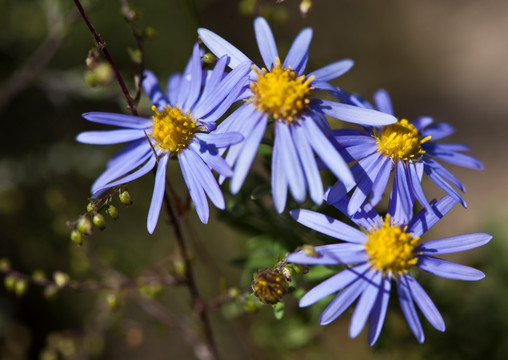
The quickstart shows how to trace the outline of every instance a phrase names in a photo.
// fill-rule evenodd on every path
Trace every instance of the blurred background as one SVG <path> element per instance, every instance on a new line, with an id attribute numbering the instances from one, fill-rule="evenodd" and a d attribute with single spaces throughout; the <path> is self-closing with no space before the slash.
<path id="1" fill-rule="evenodd" d="M 505 359 L 508 352 L 508 272 L 506 236 L 508 232 L 507 143 L 508 96 L 508 2 L 504 0 L 384 0 L 356 0 L 316 1 L 305 18 L 299 12 L 300 1 L 230 0 L 130 0 L 129 5 L 139 13 L 134 24 L 146 37 L 143 43 L 145 66 L 157 74 L 163 85 L 170 73 L 182 71 L 197 37 L 196 29 L 203 26 L 223 36 L 260 64 L 252 26 L 255 15 L 267 16 L 283 55 L 300 29 L 309 26 L 315 30 L 307 69 L 312 70 L 346 57 L 355 60 L 355 67 L 333 84 L 369 98 L 376 89 L 385 88 L 391 95 L 396 115 L 410 119 L 424 114 L 453 125 L 458 131 L 446 141 L 466 143 L 486 167 L 480 172 L 452 166 L 447 167 L 465 184 L 468 209 L 457 207 L 425 236 L 429 239 L 471 232 L 489 232 L 495 239 L 486 246 L 468 253 L 446 257 L 483 270 L 488 277 L 477 283 L 463 283 L 420 274 L 419 279 L 444 316 L 447 328 L 442 335 L 425 322 L 426 344 L 419 345 L 408 329 L 394 295 L 380 341 L 372 348 L 367 345 L 365 329 L 357 339 L 347 337 L 351 310 L 327 327 L 319 327 L 317 318 L 326 301 L 300 311 L 294 298 L 286 295 L 284 317 L 277 321 L 270 306 L 252 303 L 229 303 L 209 313 L 219 350 L 224 359 Z M 128 112 L 118 84 L 106 74 L 94 73 L 85 65 L 89 50 L 95 47 L 89 31 L 70 0 L 0 0 L 0 258 L 8 258 L 14 270 L 29 276 L 40 269 L 50 277 L 58 270 L 81 282 L 92 280 L 113 285 L 121 279 L 137 277 L 165 257 L 174 266 L 175 246 L 170 229 L 162 217 L 153 236 L 146 233 L 146 218 L 154 180 L 148 175 L 128 185 L 134 204 L 128 209 L 115 199 L 120 217 L 117 222 L 107 219 L 107 230 L 88 237 L 81 248 L 70 241 L 67 223 L 85 212 L 91 184 L 103 170 L 106 162 L 121 147 L 76 144 L 75 137 L 81 131 L 102 128 L 85 121 L 79 114 L 90 111 Z M 196 355 L 180 324 L 196 331 L 186 290 L 178 287 L 152 288 L 146 285 L 135 294 L 116 294 L 110 291 L 74 291 L 66 288 L 53 294 L 43 286 L 30 284 L 22 296 L 0 287 L 0 359 L 193 359 Z M 275 217 L 274 212 L 254 220 L 251 209 L 238 209 L 239 198 L 227 196 L 231 210 L 222 214 L 212 212 L 209 226 L 202 225 L 191 210 L 183 228 L 191 243 L 200 291 L 206 300 L 214 299 L 232 286 L 248 290 L 253 271 L 272 265 L 296 246 L 290 237 L 300 230 L 287 216 Z M 133 93 L 135 76 L 139 70 L 137 44 L 120 10 L 121 1 L 82 1 L 93 24 L 99 32 Z M 305 289 L 332 272 L 325 268 L 294 280 Z M 176 161 L 167 175 L 178 193 L 185 190 Z M 148 100 L 142 96 L 139 113 L 150 116 Z M 425 183 L 427 191 L 437 197 L 444 195 L 432 183 Z M 248 191 L 260 180 L 252 176 L 245 186 Z"/>

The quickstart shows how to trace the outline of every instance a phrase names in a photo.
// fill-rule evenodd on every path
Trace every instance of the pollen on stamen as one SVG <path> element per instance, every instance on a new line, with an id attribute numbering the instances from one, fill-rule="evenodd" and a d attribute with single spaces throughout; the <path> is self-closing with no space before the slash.
<path id="1" fill-rule="evenodd" d="M 253 95 L 248 101 L 252 102 L 259 111 L 263 111 L 271 117 L 276 120 L 284 121 L 289 124 L 298 119 L 299 115 L 305 110 L 310 102 L 309 93 L 314 89 L 310 84 L 314 78 L 313 76 L 307 78 L 303 75 L 299 76 L 294 72 L 290 66 L 286 68 L 282 66 L 277 56 L 275 66 L 269 71 L 264 67 L 260 72 L 254 65 L 252 68 L 258 75 L 257 79 L 250 83 L 250 88 Z"/>
<path id="2" fill-rule="evenodd" d="M 194 135 L 199 129 L 197 122 L 190 114 L 184 114 L 178 107 L 172 107 L 168 105 L 159 112 L 155 106 L 151 106 L 154 112 L 151 136 L 155 142 L 156 146 L 172 153 L 178 153 L 188 146 L 194 137 Z"/>
<path id="3" fill-rule="evenodd" d="M 365 244 L 365 249 L 368 255 L 369 263 L 376 269 L 396 276 L 407 272 L 413 266 L 417 263 L 417 255 L 414 250 L 419 243 L 420 238 L 406 232 L 407 227 L 401 227 L 392 223 L 390 216 L 389 214 L 384 218 L 380 227 L 370 229 L 367 233 L 368 240 Z"/>
<path id="4" fill-rule="evenodd" d="M 409 123 L 407 119 L 402 119 L 402 120 L 394 124 L 389 125 L 383 128 L 379 134 L 376 130 L 375 135 L 378 151 L 385 155 L 390 157 L 395 160 L 414 160 L 425 153 L 421 145 L 431 139 L 430 136 L 423 138 L 418 134 L 418 131 L 413 124 Z"/>

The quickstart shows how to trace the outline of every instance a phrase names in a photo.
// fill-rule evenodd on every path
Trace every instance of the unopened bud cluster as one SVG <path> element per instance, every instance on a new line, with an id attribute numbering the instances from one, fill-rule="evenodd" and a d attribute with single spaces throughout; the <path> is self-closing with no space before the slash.
<path id="1" fill-rule="evenodd" d="M 117 208 L 112 203 L 114 194 L 118 192 L 118 197 L 121 203 L 127 206 L 132 205 L 132 200 L 128 191 L 124 187 L 113 189 L 110 194 L 100 199 L 91 199 L 86 208 L 86 213 L 80 216 L 77 221 L 69 223 L 72 228 L 70 236 L 71 240 L 78 245 L 82 245 L 84 237 L 93 234 L 93 226 L 97 227 L 100 231 L 106 229 L 106 221 L 105 216 L 100 212 L 103 211 L 108 216 L 114 220 L 119 219 L 119 213 Z"/>
<path id="2" fill-rule="evenodd" d="M 270 268 L 266 268 L 254 274 L 254 279 L 251 284 L 255 296 L 262 302 L 266 304 L 275 304 L 279 302 L 285 294 L 288 287 L 287 277 L 279 270 Z"/>

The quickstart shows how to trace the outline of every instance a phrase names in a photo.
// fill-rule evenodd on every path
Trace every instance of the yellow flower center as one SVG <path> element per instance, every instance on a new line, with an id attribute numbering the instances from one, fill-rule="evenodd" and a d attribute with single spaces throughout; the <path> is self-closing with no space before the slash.
<path id="1" fill-rule="evenodd" d="M 199 130 L 195 119 L 189 114 L 184 115 L 180 109 L 167 105 L 160 113 L 155 106 L 152 106 L 152 110 L 156 113 L 153 117 L 152 136 L 156 146 L 171 152 L 177 153 L 181 151 L 189 145 L 193 138 L 195 133 Z"/>
<path id="2" fill-rule="evenodd" d="M 368 241 L 364 244 L 369 258 L 369 262 L 373 267 L 386 273 L 399 274 L 407 272 L 409 268 L 417 263 L 417 258 L 414 250 L 419 242 L 419 237 L 413 237 L 411 233 L 406 233 L 407 227 L 402 228 L 396 225 L 392 225 L 389 214 L 382 221 L 382 226 L 378 228 L 373 228 L 367 233 Z"/>
<path id="3" fill-rule="evenodd" d="M 286 68 L 281 66 L 280 59 L 276 57 L 276 66 L 269 71 L 263 68 L 261 73 L 254 65 L 252 68 L 257 74 L 258 78 L 250 83 L 250 88 L 253 94 L 249 101 L 253 103 L 259 111 L 263 111 L 274 119 L 284 121 L 289 124 L 297 119 L 299 115 L 307 106 L 310 101 L 308 97 L 310 93 L 314 88 L 308 85 L 315 78 L 312 76 L 306 79 L 305 75 L 298 76 L 290 67 Z"/>
<path id="4" fill-rule="evenodd" d="M 431 139 L 430 136 L 422 139 L 414 125 L 410 123 L 405 118 L 400 121 L 383 128 L 380 134 L 375 131 L 376 142 L 378 147 L 379 152 L 390 157 L 395 160 L 407 160 L 414 159 L 425 153 L 425 152 L 420 145 Z"/>

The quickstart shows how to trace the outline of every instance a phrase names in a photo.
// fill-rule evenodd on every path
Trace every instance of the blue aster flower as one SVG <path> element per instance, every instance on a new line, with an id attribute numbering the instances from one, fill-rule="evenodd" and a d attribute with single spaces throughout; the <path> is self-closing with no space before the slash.
<path id="1" fill-rule="evenodd" d="M 424 209 L 412 218 L 408 215 L 400 216 L 398 211 L 390 212 L 383 219 L 368 203 L 350 218 L 361 230 L 337 220 L 319 213 L 307 210 L 291 210 L 291 215 L 300 223 L 312 229 L 346 242 L 315 247 L 314 253 L 301 251 L 289 255 L 286 260 L 292 263 L 314 265 L 344 265 L 344 269 L 307 292 L 300 300 L 300 307 L 306 307 L 330 295 L 338 292 L 322 313 L 320 319 L 320 325 L 329 324 L 342 314 L 355 300 L 359 299 L 352 316 L 349 331 L 351 337 L 357 337 L 369 319 L 368 342 L 372 346 L 379 337 L 387 311 L 392 282 L 395 282 L 401 309 L 412 332 L 421 344 L 424 340 L 424 335 L 415 304 L 433 327 L 440 331 L 445 331 L 445 325 L 442 317 L 431 299 L 410 272 L 414 274 L 413 267 L 434 275 L 455 280 L 476 281 L 483 278 L 484 274 L 476 269 L 444 260 L 434 256 L 472 249 L 484 245 L 492 238 L 490 234 L 480 233 L 461 235 L 421 242 L 420 237 L 428 230 L 457 203 L 456 199 L 447 195 L 439 201 L 431 203 L 432 211 Z M 344 198 L 336 205 L 342 212 L 347 213 L 348 199 Z"/>
<path id="2" fill-rule="evenodd" d="M 223 195 L 211 171 L 213 169 L 223 176 L 232 176 L 232 169 L 220 155 L 218 150 L 243 141 L 243 136 L 237 132 L 212 132 L 216 127 L 215 123 L 236 100 L 247 80 L 246 76 L 250 70 L 250 62 L 239 64 L 233 71 L 226 75 L 224 69 L 229 59 L 225 56 L 219 59 L 213 71 L 203 71 L 201 63 L 201 51 L 196 43 L 191 58 L 183 74 L 172 75 L 169 80 L 166 97 L 154 75 L 147 71 L 142 84 L 144 90 L 152 102 L 154 114 L 151 118 L 112 113 L 96 112 L 86 113 L 82 116 L 89 121 L 122 127 L 118 130 L 83 132 L 77 136 L 77 141 L 89 144 L 106 144 L 131 142 L 109 161 L 106 169 L 93 184 L 91 191 L 94 196 L 108 188 L 127 183 L 140 177 L 157 167 L 153 194 L 148 216 L 147 225 L 149 233 L 153 233 L 157 223 L 165 191 L 166 171 L 169 159 L 173 157 L 177 158 L 186 184 L 200 220 L 206 224 L 210 215 L 206 195 L 217 208 L 224 209 L 225 205 Z"/>
<path id="3" fill-rule="evenodd" d="M 328 115 L 334 118 L 363 125 L 385 125 L 395 122 L 395 118 L 390 115 L 373 110 L 316 98 L 316 90 L 336 91 L 327 81 L 337 78 L 349 70 L 354 63 L 349 59 L 338 61 L 306 75 L 304 73 L 308 58 L 308 51 L 313 32 L 309 27 L 300 32 L 294 41 L 284 61 L 280 60 L 273 35 L 267 22 L 262 18 L 256 18 L 254 24 L 256 39 L 265 67 L 252 66 L 249 86 L 241 96 L 246 102 L 218 126 L 218 131 L 238 131 L 245 137 L 245 141 L 228 149 L 226 160 L 235 170 L 230 182 L 231 193 L 238 193 L 252 164 L 255 154 L 265 132 L 269 119 L 274 119 L 275 135 L 272 157 L 271 185 L 275 210 L 281 213 L 285 207 L 288 187 L 294 199 L 300 203 L 304 200 L 308 191 L 312 200 L 317 204 L 322 203 L 324 191 L 315 155 L 323 161 L 334 175 L 348 186 L 354 186 L 354 180 L 347 165 L 333 145 L 330 128 L 324 115 Z M 219 36 L 209 30 L 201 28 L 197 31 L 203 43 L 217 56 L 227 55 L 231 57 L 229 65 L 232 69 L 249 59 L 241 51 Z"/>
<path id="4" fill-rule="evenodd" d="M 357 182 L 356 187 L 352 193 L 348 213 L 353 215 L 367 199 L 373 207 L 379 202 L 386 188 L 392 169 L 394 170 L 394 182 L 391 195 L 407 212 L 409 206 L 416 198 L 426 209 L 431 208 L 422 189 L 421 182 L 423 174 L 427 175 L 435 184 L 466 207 L 466 203 L 454 186 L 464 192 L 466 188 L 453 174 L 437 161 L 438 160 L 473 169 L 483 169 L 482 162 L 462 152 L 470 149 L 464 144 L 446 144 L 434 142 L 454 133 L 453 127 L 445 122 L 432 125 L 433 119 L 429 117 L 420 117 L 411 122 L 403 118 L 396 123 L 386 126 L 365 126 L 362 130 L 343 129 L 333 130 L 334 136 L 344 157 L 351 161 L 357 161 L 352 167 L 352 172 Z M 388 114 L 394 114 L 389 95 L 382 89 L 374 93 L 374 102 L 377 109 Z M 356 186 L 347 186 L 338 182 L 327 193 L 327 203 L 334 203 Z M 343 102 L 366 108 L 372 108 L 371 104 L 361 98 L 339 90 L 338 96 Z"/>

